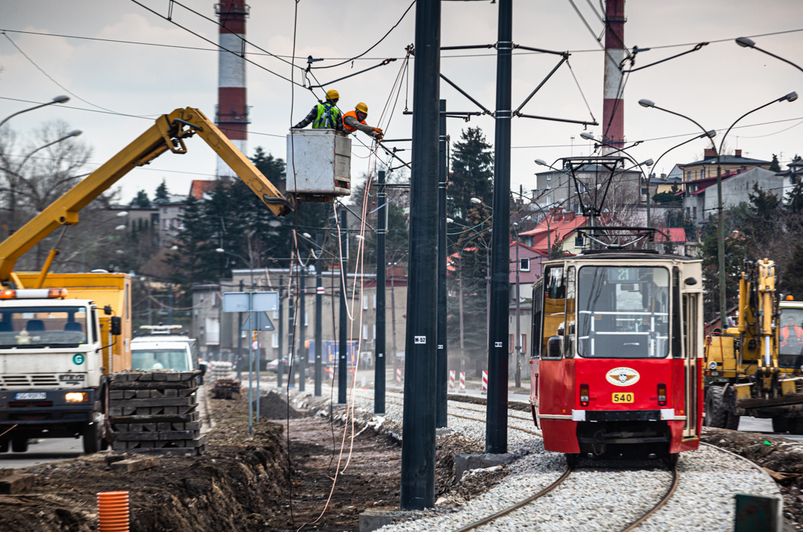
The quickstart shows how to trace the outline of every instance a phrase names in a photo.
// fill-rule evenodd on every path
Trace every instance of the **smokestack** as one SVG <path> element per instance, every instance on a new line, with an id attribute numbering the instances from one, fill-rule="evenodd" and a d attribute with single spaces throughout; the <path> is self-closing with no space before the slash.
<path id="1" fill-rule="evenodd" d="M 218 102 L 216 117 L 216 124 L 240 151 L 247 154 L 247 125 L 249 124 L 247 103 L 244 54 L 246 33 L 246 19 L 249 14 L 249 6 L 245 4 L 245 0 L 223 0 L 214 6 L 220 22 L 219 43 L 222 48 L 219 53 L 219 69 Z M 231 169 L 218 157 L 217 162 L 217 177 L 222 178 L 235 176 Z"/>
<path id="2" fill-rule="evenodd" d="M 603 126 L 603 140 L 610 145 L 621 148 L 624 143 L 624 118 L 623 101 L 619 93 L 621 77 L 620 62 L 625 58 L 624 33 L 624 26 L 625 22 L 624 11 L 625 0 L 606 0 L 604 85 L 602 122 Z M 602 150 L 603 156 L 613 152 L 612 148 L 603 145 Z"/>

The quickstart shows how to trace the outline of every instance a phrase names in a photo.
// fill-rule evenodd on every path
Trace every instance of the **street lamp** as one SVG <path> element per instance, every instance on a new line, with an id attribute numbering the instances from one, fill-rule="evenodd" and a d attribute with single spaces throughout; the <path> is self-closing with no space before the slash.
<path id="1" fill-rule="evenodd" d="M 14 117 L 23 113 L 44 107 L 49 105 L 56 104 L 61 104 L 69 101 L 69 97 L 64 95 L 55 96 L 51 101 L 18 111 L 8 116 L 0 122 L 0 127 L 13 117 Z"/>
<path id="2" fill-rule="evenodd" d="M 752 48 L 786 63 L 787 63 L 794 67 L 803 72 L 802 68 L 793 62 L 779 56 L 756 46 L 756 43 L 751 39 L 747 37 L 739 37 L 734 40 L 736 44 L 743 48 Z"/>
<path id="3" fill-rule="evenodd" d="M 714 144 L 713 136 L 708 135 L 713 131 L 708 131 L 695 120 L 685 115 L 656 105 L 654 101 L 647 99 L 640 99 L 638 103 L 643 107 L 657 109 L 685 119 L 697 126 L 709 140 L 716 155 L 717 174 L 716 183 L 717 187 L 718 237 L 717 241 L 718 249 L 719 293 L 720 320 L 723 328 L 727 328 L 726 293 L 725 261 L 724 225 L 722 191 L 722 178 L 721 155 L 725 141 L 731 129 L 741 120 L 751 114 L 766 107 L 779 102 L 793 102 L 798 99 L 798 94 L 794 91 L 768 102 L 745 113 L 738 118 L 726 129 L 720 143 L 719 147 Z"/>
<path id="4" fill-rule="evenodd" d="M 57 144 L 70 138 L 80 136 L 83 132 L 80 130 L 74 130 L 69 132 L 65 135 L 55 140 L 45 144 L 28 153 L 17 167 L 17 175 L 23 166 L 31 156 L 37 152 L 55 144 Z"/>

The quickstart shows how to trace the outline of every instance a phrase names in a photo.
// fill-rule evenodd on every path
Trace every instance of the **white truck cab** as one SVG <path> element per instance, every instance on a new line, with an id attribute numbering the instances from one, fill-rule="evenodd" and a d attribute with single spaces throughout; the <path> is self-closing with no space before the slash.
<path id="1" fill-rule="evenodd" d="M 103 400 L 105 377 L 102 354 L 102 339 L 96 307 L 92 300 L 60 298 L 65 294 L 57 289 L 38 290 L 1 290 L 0 301 L 0 430 L 10 433 L 0 439 L 0 451 L 7 451 L 10 444 L 14 452 L 25 452 L 30 438 L 83 436 L 85 452 L 98 451 L 102 443 Z"/>

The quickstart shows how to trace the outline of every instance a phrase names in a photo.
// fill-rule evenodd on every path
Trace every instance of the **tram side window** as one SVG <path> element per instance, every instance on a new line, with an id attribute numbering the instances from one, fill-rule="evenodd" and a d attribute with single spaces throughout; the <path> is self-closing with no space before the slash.
<path id="1" fill-rule="evenodd" d="M 543 301 L 543 325 L 541 331 L 541 344 L 540 353 L 543 357 L 548 355 L 548 342 L 551 337 L 558 336 L 560 328 L 564 320 L 565 311 L 566 281 L 563 266 L 545 267 L 544 276 Z"/>
<path id="2" fill-rule="evenodd" d="M 543 293 L 543 278 L 536 283 L 536 284 L 533 290 L 532 303 L 533 308 L 532 323 L 531 348 L 531 355 L 536 356 L 540 354 L 541 329 L 542 325 Z"/>
<path id="3" fill-rule="evenodd" d="M 574 355 L 575 325 L 575 267 L 569 267 L 567 271 L 566 290 L 565 317 L 563 326 L 564 348 L 564 356 L 571 359 Z"/>

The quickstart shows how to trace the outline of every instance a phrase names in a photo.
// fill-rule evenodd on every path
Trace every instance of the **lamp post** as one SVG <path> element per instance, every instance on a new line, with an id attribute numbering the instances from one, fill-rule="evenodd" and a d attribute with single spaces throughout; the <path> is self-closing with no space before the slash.
<path id="1" fill-rule="evenodd" d="M 787 63 L 794 67 L 803 72 L 803 68 L 799 66 L 793 62 L 779 56 L 761 48 L 759 48 L 753 40 L 747 37 L 739 37 L 735 39 L 735 43 L 739 46 L 745 48 L 752 48 L 786 63 Z"/>
<path id="2" fill-rule="evenodd" d="M 794 91 L 768 102 L 745 113 L 733 122 L 725 131 L 719 146 L 715 146 L 713 138 L 705 128 L 692 118 L 677 112 L 657 106 L 652 100 L 646 99 L 638 100 L 641 107 L 654 108 L 688 120 L 699 128 L 709 140 L 716 154 L 717 176 L 716 180 L 718 204 L 717 208 L 718 216 L 718 224 L 717 233 L 719 281 L 719 303 L 721 324 L 723 328 L 727 328 L 726 293 L 725 257 L 724 226 L 722 191 L 722 181 L 721 154 L 725 140 L 733 127 L 741 120 L 751 114 L 766 107 L 779 102 L 793 102 L 798 99 L 798 94 Z"/>
<path id="3" fill-rule="evenodd" d="M 65 103 L 71 99 L 67 96 L 63 95 L 58 95 L 48 102 L 44 103 L 28 108 L 18 111 L 8 116 L 1 121 L 0 122 L 0 127 L 12 118 L 26 112 L 38 109 L 47 106 L 54 104 L 60 104 Z"/>

